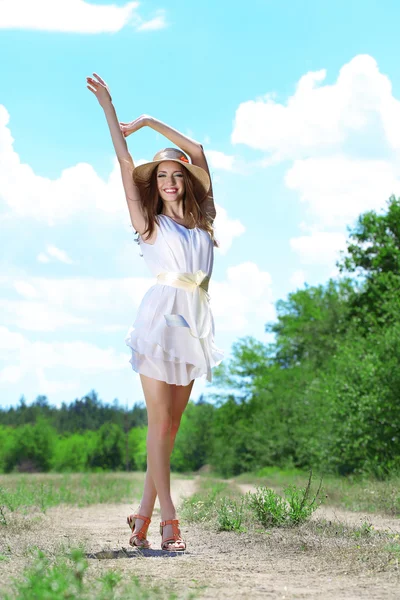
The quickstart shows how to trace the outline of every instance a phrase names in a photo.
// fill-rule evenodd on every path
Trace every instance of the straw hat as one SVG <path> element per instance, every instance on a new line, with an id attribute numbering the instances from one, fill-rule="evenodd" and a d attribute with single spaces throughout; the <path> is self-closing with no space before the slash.
<path id="1" fill-rule="evenodd" d="M 190 163 L 188 158 L 181 150 L 174 148 L 166 148 L 156 153 L 152 161 L 139 166 L 134 169 L 134 177 L 142 180 L 149 180 L 154 170 L 160 162 L 169 161 L 173 161 L 179 163 L 189 171 L 204 193 L 208 193 L 210 186 L 210 179 L 206 171 L 202 168 L 194 165 Z"/>

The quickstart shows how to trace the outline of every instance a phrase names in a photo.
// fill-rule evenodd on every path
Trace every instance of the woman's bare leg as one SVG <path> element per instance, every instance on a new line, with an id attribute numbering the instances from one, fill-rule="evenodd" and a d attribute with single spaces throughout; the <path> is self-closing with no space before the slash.
<path id="1" fill-rule="evenodd" d="M 152 460 L 154 456 L 156 463 L 156 467 L 161 473 L 161 483 L 163 487 L 161 492 L 162 500 L 159 494 L 162 511 L 162 520 L 177 518 L 170 494 L 170 465 L 169 461 L 179 427 L 182 415 L 187 405 L 194 382 L 194 379 L 186 386 L 173 385 L 140 375 L 145 396 L 148 413 L 149 430 L 148 441 L 148 465 L 142 499 L 137 512 L 146 516 L 152 516 L 157 492 L 151 469 Z M 169 537 L 172 533 L 172 529 L 169 525 L 164 528 L 165 537 Z M 144 521 L 137 519 L 135 531 L 139 530 Z M 153 457 L 149 456 L 151 452 Z"/>

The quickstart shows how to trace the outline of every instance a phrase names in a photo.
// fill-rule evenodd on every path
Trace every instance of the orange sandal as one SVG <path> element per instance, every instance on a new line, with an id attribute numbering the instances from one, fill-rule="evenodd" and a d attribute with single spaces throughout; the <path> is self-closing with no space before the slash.
<path id="1" fill-rule="evenodd" d="M 161 549 L 165 551 L 173 551 L 177 552 L 186 550 L 186 542 L 181 538 L 178 520 L 174 519 L 175 520 L 165 520 L 160 523 L 160 533 L 162 537 L 163 531 L 163 527 L 170 524 L 172 525 L 172 531 L 173 529 L 172 537 L 162 541 L 161 545 Z M 173 548 L 167 547 L 172 545 L 178 542 L 184 543 L 184 548 L 177 547 Z"/>
<path id="2" fill-rule="evenodd" d="M 150 544 L 146 538 L 148 529 L 151 519 L 147 517 L 143 516 L 139 514 L 136 514 L 127 516 L 127 522 L 130 528 L 133 533 L 129 540 L 129 545 L 140 548 L 149 548 Z M 135 524 L 135 519 L 142 519 L 144 522 L 141 527 L 139 531 L 134 532 Z"/>

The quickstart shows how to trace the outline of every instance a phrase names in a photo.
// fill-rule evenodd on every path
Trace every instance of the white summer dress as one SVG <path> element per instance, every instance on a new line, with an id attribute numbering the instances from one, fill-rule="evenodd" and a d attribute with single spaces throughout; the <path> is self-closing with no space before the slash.
<path id="1" fill-rule="evenodd" d="M 193 379 L 202 377 L 212 382 L 211 369 L 223 360 L 225 353 L 214 345 L 215 328 L 207 290 L 209 279 L 212 273 L 214 256 L 214 247 L 210 235 L 206 231 L 199 228 L 188 229 L 169 216 L 160 214 L 156 223 L 157 236 L 154 244 L 145 243 L 140 235 L 138 239 L 144 260 L 157 281 L 145 294 L 141 302 L 133 325 L 129 328 L 125 341 L 132 351 L 130 362 L 134 371 L 170 384 L 187 385 Z"/>

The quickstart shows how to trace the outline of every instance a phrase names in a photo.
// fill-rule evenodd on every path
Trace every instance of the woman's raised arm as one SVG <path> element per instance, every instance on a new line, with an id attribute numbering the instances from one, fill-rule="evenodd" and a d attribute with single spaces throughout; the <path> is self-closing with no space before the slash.
<path id="1" fill-rule="evenodd" d="M 204 150 L 201 144 L 162 122 L 148 115 L 143 115 L 130 123 L 120 123 L 120 127 L 122 134 L 126 137 L 144 126 L 148 126 L 163 135 L 187 154 L 190 158 L 193 164 L 202 168 L 208 173 L 211 183 L 211 178 L 209 169 Z M 210 189 L 206 201 L 206 211 L 211 219 L 215 219 L 216 213 L 213 196 L 212 184 L 210 184 Z"/>
<path id="2" fill-rule="evenodd" d="M 102 78 L 94 72 L 93 74 L 95 78 L 87 77 L 87 87 L 96 97 L 104 111 L 105 116 L 108 124 L 113 144 L 120 166 L 122 180 L 131 220 L 133 226 L 138 233 L 142 234 L 146 228 L 146 219 L 142 209 L 139 190 L 134 182 L 133 177 L 134 163 L 132 157 L 129 152 L 125 138 L 121 130 L 108 86 Z"/>

